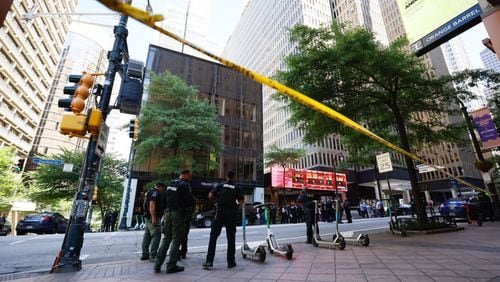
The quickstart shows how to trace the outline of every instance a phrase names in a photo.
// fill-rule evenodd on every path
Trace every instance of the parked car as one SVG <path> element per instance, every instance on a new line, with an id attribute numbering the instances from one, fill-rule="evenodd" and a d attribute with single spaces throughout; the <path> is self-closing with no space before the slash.
<path id="1" fill-rule="evenodd" d="M 0 222 L 0 236 L 5 236 L 11 233 L 12 230 L 12 226 L 10 221 L 6 219 L 5 220 L 4 222 Z"/>
<path id="2" fill-rule="evenodd" d="M 467 216 L 465 208 L 465 204 L 467 199 L 461 198 L 450 198 L 440 205 L 439 208 L 440 215 L 449 216 L 454 216 L 458 218 L 467 218 Z M 472 198 L 468 200 L 471 205 L 477 205 L 479 208 L 479 202 L 476 198 Z"/>
<path id="3" fill-rule="evenodd" d="M 216 209 L 215 208 L 210 210 L 198 213 L 194 215 L 193 220 L 193 225 L 200 227 L 210 228 L 214 222 Z M 253 206 L 260 203 L 249 204 L 251 203 L 245 203 L 245 216 L 247 220 L 246 223 L 248 225 L 253 225 L 257 218 L 255 210 Z M 238 209 L 237 224 L 241 224 L 241 209 Z"/>
<path id="4" fill-rule="evenodd" d="M 68 220 L 60 214 L 56 212 L 43 212 L 43 213 L 28 215 L 26 216 L 17 224 L 16 229 L 17 235 L 24 235 L 27 233 L 47 234 L 64 233 L 68 224 Z"/>
<path id="5" fill-rule="evenodd" d="M 399 216 L 400 215 L 411 215 L 412 213 L 411 204 L 400 204 L 396 206 L 395 205 L 394 211 L 395 209 L 395 214 Z"/>

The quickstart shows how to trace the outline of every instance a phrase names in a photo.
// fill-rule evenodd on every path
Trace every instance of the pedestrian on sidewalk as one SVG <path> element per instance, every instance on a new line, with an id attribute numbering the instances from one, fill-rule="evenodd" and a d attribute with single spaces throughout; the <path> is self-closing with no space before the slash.
<path id="1" fill-rule="evenodd" d="M 342 205 L 343 209 L 344 210 L 346 215 L 347 223 L 352 223 L 352 217 L 350 207 L 350 203 L 348 199 L 346 198 Z"/>
<path id="2" fill-rule="evenodd" d="M 430 216 L 435 215 L 434 204 L 433 200 L 431 199 L 430 198 L 428 202 L 427 202 L 429 209 L 430 215 L 432 215 Z"/>
<path id="3" fill-rule="evenodd" d="M 146 225 L 142 243 L 142 253 L 141 260 L 151 260 L 153 263 L 157 254 L 160 241 L 161 237 L 161 226 L 160 222 L 163 215 L 163 210 L 161 200 L 162 195 L 165 189 L 164 183 L 159 182 L 156 183 L 154 188 L 150 189 L 147 193 L 146 197 L 143 204 L 144 214 Z"/>
<path id="4" fill-rule="evenodd" d="M 224 225 L 226 229 L 227 245 L 227 267 L 232 268 L 236 266 L 235 257 L 235 241 L 237 213 L 238 206 L 236 203 L 237 200 L 240 205 L 244 205 L 244 197 L 241 188 L 235 184 L 235 174 L 232 170 L 227 173 L 227 180 L 224 182 L 216 186 L 209 194 L 209 199 L 217 199 L 217 207 L 215 219 L 211 229 L 209 243 L 206 260 L 202 265 L 204 269 L 208 269 L 212 268 L 216 249 L 216 243 L 221 231 L 221 230 Z"/>
<path id="5" fill-rule="evenodd" d="M 165 197 L 163 197 L 162 204 L 165 206 L 163 222 L 163 232 L 164 236 L 161 242 L 157 255 L 154 268 L 155 272 L 160 272 L 163 263 L 170 246 L 171 245 L 168 263 L 166 273 L 174 273 L 184 271 L 184 267 L 177 266 L 177 262 L 179 254 L 179 250 L 182 238 L 184 234 L 184 219 L 186 207 L 192 200 L 193 196 L 189 182 L 192 177 L 191 171 L 188 169 L 184 169 L 179 178 L 172 181 L 169 184 L 166 188 Z"/>
<path id="6" fill-rule="evenodd" d="M 307 187 L 304 187 L 300 193 L 298 197 L 297 202 L 302 205 L 304 212 L 305 216 L 306 228 L 306 235 L 307 239 L 305 243 L 308 244 L 313 244 L 313 235 L 312 224 L 316 224 L 317 220 L 318 220 L 316 214 L 314 202 L 314 196 L 312 193 L 308 193 Z M 317 224 L 316 227 L 320 227 Z M 319 233 L 319 230 L 316 231 Z"/>

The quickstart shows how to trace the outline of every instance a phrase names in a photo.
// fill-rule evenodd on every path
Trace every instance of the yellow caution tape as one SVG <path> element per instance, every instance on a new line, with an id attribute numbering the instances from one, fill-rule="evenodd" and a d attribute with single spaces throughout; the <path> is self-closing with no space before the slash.
<path id="1" fill-rule="evenodd" d="M 264 84 L 274 89 L 298 102 L 326 115 L 328 117 L 343 124 L 348 127 L 394 150 L 419 162 L 427 165 L 439 171 L 465 185 L 477 190 L 484 192 L 488 195 L 492 195 L 491 193 L 468 182 L 457 177 L 450 173 L 399 147 L 380 137 L 349 118 L 321 103 L 297 91 L 263 75 L 252 71 L 213 54 L 169 31 L 155 25 L 155 22 L 163 20 L 163 15 L 152 14 L 116 0 L 97 0 L 113 10 L 131 17 L 155 30 L 172 38 L 179 42 L 188 46 L 222 63 L 231 69 L 241 73 L 262 84 Z"/>

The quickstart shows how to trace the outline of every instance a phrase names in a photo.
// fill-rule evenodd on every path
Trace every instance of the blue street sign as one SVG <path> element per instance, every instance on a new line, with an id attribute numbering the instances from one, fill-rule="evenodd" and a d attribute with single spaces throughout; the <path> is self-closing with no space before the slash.
<path id="1" fill-rule="evenodd" d="M 57 165 L 63 165 L 64 163 L 64 161 L 60 160 L 49 160 L 45 159 L 33 158 L 33 163 L 40 164 Z"/>

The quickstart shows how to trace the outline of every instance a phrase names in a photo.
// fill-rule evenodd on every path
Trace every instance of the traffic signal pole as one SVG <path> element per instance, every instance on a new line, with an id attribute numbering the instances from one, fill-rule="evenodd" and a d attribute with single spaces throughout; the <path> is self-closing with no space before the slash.
<path id="1" fill-rule="evenodd" d="M 80 251 L 83 245 L 83 238 L 87 223 L 86 219 L 92 199 L 93 191 L 98 173 L 100 169 L 101 157 L 96 154 L 97 143 L 98 137 L 92 136 L 89 141 L 85 160 L 81 175 L 83 181 L 81 181 L 74 200 L 67 230 L 59 253 L 50 272 L 52 273 L 56 272 L 60 273 L 77 271 L 81 269 Z M 115 39 L 112 50 L 108 54 L 109 65 L 106 73 L 105 80 L 100 101 L 97 108 L 102 111 L 104 124 L 109 111 L 109 105 L 113 86 L 116 74 L 122 66 L 123 59 L 128 60 L 128 49 L 126 40 L 128 35 L 127 24 L 128 16 L 121 15 L 119 23 L 114 29 Z"/>

